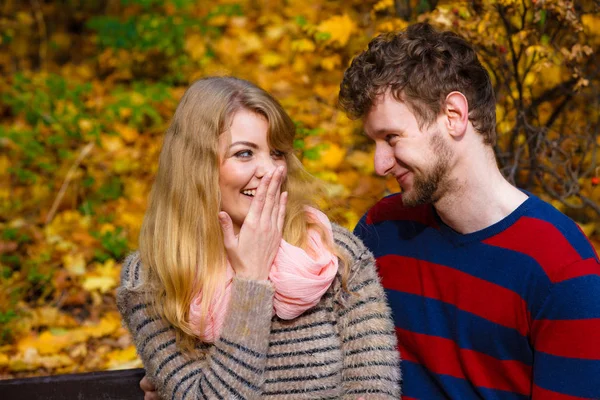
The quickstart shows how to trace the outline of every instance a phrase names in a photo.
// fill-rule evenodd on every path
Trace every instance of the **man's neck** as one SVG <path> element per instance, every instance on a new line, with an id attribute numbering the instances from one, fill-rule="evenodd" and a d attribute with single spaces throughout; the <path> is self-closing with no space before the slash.
<path id="1" fill-rule="evenodd" d="M 466 234 L 484 229 L 502 220 L 522 204 L 528 196 L 512 185 L 501 175 L 492 156 L 484 159 L 478 160 L 471 158 L 471 162 L 456 166 L 451 177 L 452 184 L 444 195 L 433 204 L 443 222 L 459 233 Z"/>

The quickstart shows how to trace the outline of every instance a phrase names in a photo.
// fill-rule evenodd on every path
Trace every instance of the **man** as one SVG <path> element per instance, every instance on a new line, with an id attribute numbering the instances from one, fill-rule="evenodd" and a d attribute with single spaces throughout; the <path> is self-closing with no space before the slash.
<path id="1" fill-rule="evenodd" d="M 374 254 L 393 313 L 403 362 L 403 399 L 600 399 L 600 266 L 596 252 L 574 222 L 540 199 L 509 184 L 499 172 L 493 150 L 495 139 L 495 99 L 489 76 L 466 41 L 451 32 L 438 32 L 426 24 L 417 24 L 398 34 L 379 36 L 355 59 L 345 73 L 340 92 L 340 104 L 351 116 L 363 118 L 365 134 L 375 141 L 375 172 L 395 176 L 403 192 L 382 199 L 362 218 L 355 231 Z"/>

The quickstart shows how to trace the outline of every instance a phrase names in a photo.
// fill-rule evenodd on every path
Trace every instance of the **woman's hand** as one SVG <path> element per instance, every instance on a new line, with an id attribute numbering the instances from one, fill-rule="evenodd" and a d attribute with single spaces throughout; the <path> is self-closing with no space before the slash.
<path id="1" fill-rule="evenodd" d="M 140 387 L 144 392 L 144 400 L 160 400 L 155 386 L 148 377 L 146 374 L 140 382 Z"/>
<path id="2" fill-rule="evenodd" d="M 268 173 L 262 178 L 243 224 L 237 237 L 234 232 L 232 220 L 226 212 L 219 212 L 219 218 L 224 236 L 224 243 L 229 260 L 238 277 L 254 280 L 266 280 L 281 242 L 284 222 L 287 197 L 287 192 L 280 192 L 283 179 L 284 167 L 279 167 L 274 171 Z"/>

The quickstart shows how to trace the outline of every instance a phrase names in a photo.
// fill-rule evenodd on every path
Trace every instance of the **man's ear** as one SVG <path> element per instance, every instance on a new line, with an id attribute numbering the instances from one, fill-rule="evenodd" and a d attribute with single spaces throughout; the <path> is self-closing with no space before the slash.
<path id="1" fill-rule="evenodd" d="M 467 99 L 461 92 L 453 91 L 447 95 L 445 100 L 443 112 L 444 112 L 446 127 L 449 134 L 457 138 L 462 137 L 465 133 L 467 129 L 469 121 L 468 117 L 469 107 Z"/>

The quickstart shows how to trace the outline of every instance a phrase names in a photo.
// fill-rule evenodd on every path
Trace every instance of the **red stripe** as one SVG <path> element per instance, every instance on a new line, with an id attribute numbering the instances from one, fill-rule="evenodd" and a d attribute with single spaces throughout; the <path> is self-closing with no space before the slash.
<path id="1" fill-rule="evenodd" d="M 600 360 L 600 317 L 595 319 L 575 320 L 542 320 L 534 321 L 532 328 L 532 339 L 534 347 L 539 351 L 561 357 L 577 358 L 595 360 Z"/>
<path id="2" fill-rule="evenodd" d="M 577 252 L 557 228 L 549 222 L 529 217 L 522 217 L 508 229 L 497 235 L 484 241 L 484 243 L 516 251 L 530 256 L 538 262 L 552 282 L 558 282 L 568 279 L 593 273 L 599 274 L 600 268 L 593 268 L 589 265 L 576 268 L 564 268 L 582 259 Z"/>
<path id="3" fill-rule="evenodd" d="M 530 315 L 525 301 L 516 293 L 506 288 L 449 267 L 417 259 L 388 254 L 377 259 L 378 268 L 383 284 L 386 288 L 442 301 L 453 305 L 462 310 L 476 315 L 503 326 L 515 329 L 523 336 L 528 335 Z"/>
<path id="4" fill-rule="evenodd" d="M 544 389 L 534 384 L 533 387 L 532 399 L 549 400 L 593 400 L 593 399 L 563 394 L 556 392 Z"/>
<path id="5" fill-rule="evenodd" d="M 370 209 L 367 215 L 366 222 L 370 224 L 386 221 L 404 220 L 409 221 L 414 221 L 435 228 L 439 226 L 433 214 L 433 207 L 430 205 L 422 205 L 414 207 L 405 207 L 402 202 L 402 195 L 395 196 L 387 197 L 381 200 L 374 206 Z"/>
<path id="6" fill-rule="evenodd" d="M 558 272 L 556 276 L 559 281 L 564 281 L 573 278 L 590 275 L 596 275 L 600 276 L 600 265 L 594 258 L 589 258 L 575 263 L 568 266 L 567 268 L 563 268 L 562 271 Z"/>
<path id="7" fill-rule="evenodd" d="M 419 363 L 432 372 L 467 380 L 477 386 L 527 395 L 531 394 L 531 367 L 518 361 L 510 360 L 499 360 L 495 358 L 473 350 L 459 348 L 457 344 L 451 340 L 443 338 L 411 332 L 396 327 L 401 355 L 404 360 Z"/>

